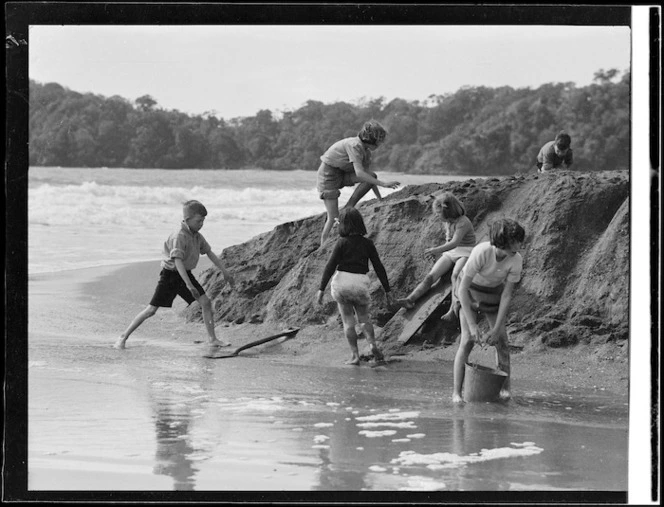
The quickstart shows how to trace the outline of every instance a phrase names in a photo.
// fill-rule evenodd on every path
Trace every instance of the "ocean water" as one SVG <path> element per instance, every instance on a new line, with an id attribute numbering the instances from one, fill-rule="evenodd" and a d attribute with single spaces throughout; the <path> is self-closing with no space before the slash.
<path id="1" fill-rule="evenodd" d="M 316 193 L 316 171 L 207 170 L 108 169 L 30 167 L 28 174 L 28 269 L 31 274 L 160 259 L 163 242 L 171 232 L 177 229 L 181 220 L 181 203 L 189 199 L 198 199 L 208 208 L 208 216 L 201 232 L 218 255 L 227 246 L 242 243 L 282 223 L 324 213 L 324 207 Z M 437 175 L 411 175 L 391 173 L 381 177 L 399 180 L 403 185 L 459 180 L 465 177 Z M 352 193 L 352 187 L 343 188 L 339 204 L 344 204 Z M 383 197 L 395 191 L 390 189 L 380 189 Z M 370 191 L 362 200 L 375 198 Z"/>

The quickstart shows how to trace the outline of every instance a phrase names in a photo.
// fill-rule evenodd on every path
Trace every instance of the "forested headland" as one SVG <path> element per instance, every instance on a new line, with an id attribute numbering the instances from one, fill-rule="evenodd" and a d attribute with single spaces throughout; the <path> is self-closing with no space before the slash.
<path id="1" fill-rule="evenodd" d="M 374 153 L 375 170 L 412 173 L 486 176 L 515 174 L 533 170 L 536 156 L 542 144 L 553 139 L 558 131 L 565 130 L 571 135 L 575 169 L 586 171 L 627 169 L 630 161 L 630 72 L 597 70 L 592 84 L 579 88 L 572 82 L 544 84 L 536 89 L 504 87 L 464 87 L 453 93 L 429 96 L 425 101 L 409 101 L 397 98 L 387 103 L 384 97 L 328 104 L 311 100 L 296 110 L 281 112 L 260 109 L 254 116 L 225 119 L 216 114 L 212 102 L 210 112 L 193 116 L 174 110 L 164 110 L 151 95 L 144 95 L 132 101 L 119 96 L 106 97 L 89 93 L 78 93 L 55 83 L 30 82 L 29 139 L 29 163 L 33 166 L 153 168 L 174 169 L 225 169 L 258 168 L 270 170 L 317 170 L 321 153 L 334 142 L 344 137 L 356 135 L 363 122 L 371 118 L 380 121 L 389 131 L 387 142 Z"/>

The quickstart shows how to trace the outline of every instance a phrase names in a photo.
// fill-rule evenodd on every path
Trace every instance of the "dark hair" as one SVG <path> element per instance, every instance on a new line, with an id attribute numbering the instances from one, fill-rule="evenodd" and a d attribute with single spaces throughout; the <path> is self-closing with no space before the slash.
<path id="1" fill-rule="evenodd" d="M 447 192 L 434 201 L 434 209 L 440 209 L 444 218 L 447 219 L 456 219 L 466 214 L 463 204 L 451 193 Z"/>
<path id="2" fill-rule="evenodd" d="M 564 150 L 568 149 L 571 145 L 571 137 L 564 131 L 560 131 L 556 136 L 555 140 L 555 144 L 559 149 Z"/>
<path id="3" fill-rule="evenodd" d="M 339 234 L 341 237 L 345 237 L 353 235 L 359 235 L 363 236 L 367 234 L 367 232 L 361 213 L 355 208 L 343 208 L 339 215 Z"/>
<path id="4" fill-rule="evenodd" d="M 363 127 L 361 129 L 358 134 L 358 136 L 362 142 L 373 145 L 375 145 L 384 140 L 387 135 L 387 132 L 383 126 L 377 121 L 372 119 L 364 123 Z"/>
<path id="5" fill-rule="evenodd" d="M 204 217 L 207 215 L 207 210 L 203 204 L 196 200 L 190 200 L 183 203 L 183 215 L 185 219 L 190 218 L 197 214 L 198 214 Z"/>
<path id="6" fill-rule="evenodd" d="M 490 243 L 495 247 L 503 249 L 508 248 L 513 243 L 518 242 L 520 243 L 524 241 L 525 235 L 525 231 L 519 223 L 511 219 L 504 218 L 497 220 L 490 225 L 490 230 L 489 234 L 490 238 Z"/>

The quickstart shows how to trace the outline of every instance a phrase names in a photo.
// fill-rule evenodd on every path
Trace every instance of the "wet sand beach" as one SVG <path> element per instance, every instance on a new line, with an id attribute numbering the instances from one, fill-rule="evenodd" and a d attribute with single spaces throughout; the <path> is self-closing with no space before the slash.
<path id="1" fill-rule="evenodd" d="M 178 299 L 172 310 L 162 309 L 131 336 L 124 351 L 112 348 L 117 336 L 150 298 L 160 269 L 157 261 L 29 276 L 29 318 L 28 489 L 38 491 L 477 491 L 625 491 L 627 487 L 627 398 L 624 380 L 603 385 L 597 373 L 594 387 L 579 381 L 584 373 L 567 374 L 565 383 L 533 373 L 564 356 L 543 355 L 539 364 L 513 357 L 514 398 L 506 404 L 481 404 L 456 407 L 451 403 L 451 348 L 431 353 L 421 350 L 398 358 L 386 368 L 343 366 L 348 353 L 339 325 L 334 322 L 242 352 L 240 357 L 217 360 L 204 359 L 206 335 L 203 324 L 186 322 L 180 314 L 186 303 Z M 216 334 L 236 346 L 280 330 L 268 325 L 220 325 Z"/>

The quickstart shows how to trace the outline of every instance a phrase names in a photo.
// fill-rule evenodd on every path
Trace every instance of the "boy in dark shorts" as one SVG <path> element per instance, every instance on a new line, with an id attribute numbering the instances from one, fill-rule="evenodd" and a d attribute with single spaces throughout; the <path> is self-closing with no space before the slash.
<path id="1" fill-rule="evenodd" d="M 225 279 L 234 288 L 234 279 L 221 263 L 205 239 L 199 232 L 203 225 L 207 212 L 206 208 L 199 201 L 191 200 L 183 203 L 183 221 L 179 230 L 171 234 L 164 244 L 163 252 L 164 258 L 161 263 L 162 269 L 158 283 L 149 305 L 135 317 L 126 330 L 120 336 L 113 347 L 124 350 L 128 338 L 143 322 L 154 315 L 160 307 L 171 307 L 177 294 L 189 304 L 196 300 L 201 304 L 204 322 L 208 333 L 209 345 L 218 347 L 231 345 L 229 343 L 218 340 L 215 334 L 212 305 L 203 288 L 191 273 L 198 263 L 200 254 L 205 254 L 222 272 Z"/>

